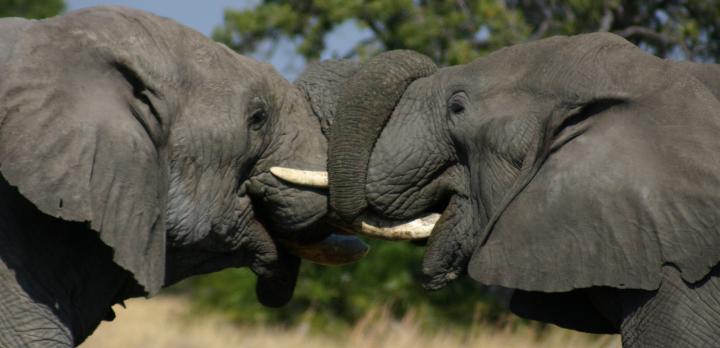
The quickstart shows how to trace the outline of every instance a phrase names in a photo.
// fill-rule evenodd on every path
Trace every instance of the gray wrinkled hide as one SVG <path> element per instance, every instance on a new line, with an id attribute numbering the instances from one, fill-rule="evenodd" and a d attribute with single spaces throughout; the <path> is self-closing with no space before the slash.
<path id="1" fill-rule="evenodd" d="M 360 66 L 360 62 L 349 60 L 324 60 L 326 61 L 316 62 L 309 64 L 293 84 L 302 90 L 307 100 L 309 101 L 314 114 L 320 121 L 323 133 L 327 136 L 329 129 L 335 121 L 339 95 L 338 90 L 350 78 L 356 73 Z"/>
<path id="2" fill-rule="evenodd" d="M 519 78 L 520 84 L 562 95 L 573 107 L 599 100 L 619 100 L 619 104 L 589 118 L 573 139 L 561 144 L 563 133 L 552 136 L 563 120 L 543 119 L 548 128 L 523 166 L 523 171 L 506 207 L 495 214 L 495 223 L 487 227 L 488 240 L 478 248 L 470 263 L 469 273 L 478 281 L 528 290 L 561 291 L 599 285 L 623 288 L 656 289 L 660 281 L 661 267 L 666 264 L 676 265 L 686 282 L 695 282 L 706 276 L 720 258 L 720 171 L 720 103 L 705 85 L 673 63 L 650 56 L 628 42 L 612 36 L 591 35 L 564 39 L 560 38 L 507 49 L 488 57 L 488 61 L 503 60 L 522 66 L 565 66 L 558 76 L 533 74 Z"/>
<path id="3" fill-rule="evenodd" d="M 6 67 L 0 89 L 2 112 L 0 116 L 0 170 L 4 177 L 44 213 L 70 221 L 88 221 L 104 242 L 115 249 L 114 258 L 118 264 L 136 274 L 137 279 L 153 294 L 160 288 L 164 280 L 165 244 L 164 210 L 167 187 L 165 175 L 167 156 L 163 147 L 156 147 L 154 143 L 163 143 L 168 129 L 161 129 L 162 122 L 155 121 L 147 127 L 158 127 L 155 140 L 124 108 L 109 105 L 123 102 L 114 95 L 114 85 L 100 81 L 92 86 L 85 84 L 97 78 L 101 68 L 87 55 L 59 54 L 64 51 L 82 51 L 81 45 L 105 45 L 97 54 L 116 55 L 117 64 L 135 65 L 146 62 L 143 56 L 154 55 L 159 60 L 149 63 L 151 69 L 163 65 L 162 56 L 150 41 L 139 40 L 142 36 L 127 35 L 123 47 L 102 43 L 120 39 L 114 36 L 116 29 L 131 32 L 141 30 L 166 31 L 155 21 L 156 28 L 143 29 L 113 12 L 108 12 L 75 23 L 69 17 L 58 17 L 28 28 L 14 46 Z M 125 231 L 153 231 L 128 238 Z M 87 27 L 107 28 L 88 32 Z M 138 65 L 137 70 L 144 71 L 149 67 Z M 82 96 L 84 103 L 74 102 Z"/>
<path id="4" fill-rule="evenodd" d="M 324 239 L 329 232 L 322 219 L 327 209 L 326 193 L 319 189 L 305 189 L 279 180 L 268 172 L 274 166 L 324 171 L 327 147 L 318 123 L 300 90 L 281 77 L 271 66 L 240 55 L 178 23 L 140 11 L 118 7 L 97 7 L 43 20 L 0 19 L 0 221 L 0 346 L 69 346 L 81 343 L 103 319 L 113 319 L 112 305 L 132 296 L 153 295 L 164 287 L 188 277 L 232 267 L 249 267 L 258 277 L 255 290 L 260 303 L 276 307 L 285 304 L 292 296 L 300 260 L 275 244 L 275 238 L 290 239 L 299 243 Z"/>
<path id="5" fill-rule="evenodd" d="M 430 76 L 416 80 L 406 88 L 374 146 L 367 172 L 366 198 L 369 212 L 393 219 L 409 219 L 429 211 L 444 211 L 428 242 L 422 267 L 425 288 L 438 289 L 465 273 L 483 283 L 516 289 L 512 309 L 520 315 L 583 331 L 621 334 L 627 346 L 656 346 L 665 341 L 670 346 L 702 346 L 720 339 L 718 274 L 720 251 L 720 66 L 665 61 L 648 54 L 614 34 L 596 33 L 571 37 L 555 37 L 502 49 L 469 64 L 443 68 Z M 362 109 L 373 102 L 347 100 L 348 108 Z M 378 78 L 364 81 L 365 90 L 384 82 Z M 368 110 L 364 117 L 381 117 Z"/>
<path id="6" fill-rule="evenodd" d="M 27 28 L 31 25 L 32 21 L 20 18 L 4 18 L 0 23 L 0 70 L 10 55 L 19 35 Z"/>

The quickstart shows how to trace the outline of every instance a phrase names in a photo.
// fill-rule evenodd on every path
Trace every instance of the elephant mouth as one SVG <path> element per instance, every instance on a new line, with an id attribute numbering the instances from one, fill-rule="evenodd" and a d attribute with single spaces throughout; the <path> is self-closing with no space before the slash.
<path id="1" fill-rule="evenodd" d="M 324 265 L 341 265 L 355 262 L 363 258 L 369 252 L 369 246 L 356 236 L 346 235 L 341 228 L 341 233 L 334 233 L 338 228 L 328 222 L 333 220 L 329 218 L 326 210 L 322 208 L 322 213 L 316 213 L 321 210 L 312 206 L 311 200 L 301 200 L 302 206 L 289 209 L 285 214 L 283 204 L 273 204 L 274 217 L 272 225 L 262 217 L 273 214 L 260 214 L 255 218 L 268 230 L 273 230 L 274 239 L 292 254 L 314 263 Z M 327 196 L 328 182 L 327 172 L 304 170 L 281 167 L 272 167 L 269 172 L 274 177 L 281 180 L 286 189 L 265 190 L 268 192 L 254 192 L 265 199 L 272 197 L 279 199 L 287 194 L 286 190 L 298 190 L 314 196 Z M 263 191 L 267 186 L 250 184 L 250 191 Z M 297 210 L 307 211 L 300 218 L 293 218 L 291 212 Z M 269 177 L 263 182 L 268 183 Z"/>
<path id="2" fill-rule="evenodd" d="M 368 211 L 363 212 L 350 224 L 345 223 L 342 219 L 335 217 L 330 213 L 327 218 L 328 223 L 346 233 L 362 235 L 373 239 L 392 240 L 417 240 L 429 238 L 438 222 L 447 209 L 442 208 L 440 213 L 432 211 L 427 211 L 411 219 L 389 219 Z M 315 172 L 275 167 L 270 172 L 279 179 L 298 185 L 319 188 L 328 188 L 328 177 L 326 172 Z M 448 204 L 442 204 L 443 208 Z"/>
<path id="3" fill-rule="evenodd" d="M 381 195 L 374 195 L 374 199 L 369 199 L 372 210 L 380 213 L 375 214 L 367 210 L 354 223 L 357 233 L 376 239 L 393 240 L 417 240 L 429 238 L 439 227 L 438 222 L 445 219 L 454 212 L 450 203 L 456 196 L 464 196 L 462 188 L 464 180 L 462 171 L 457 164 L 450 163 L 438 167 L 428 180 L 420 180 L 412 183 L 404 182 L 400 184 L 405 187 L 421 189 L 408 189 L 404 192 L 395 193 L 399 198 L 387 200 L 383 200 Z M 373 192 L 380 192 L 399 183 L 386 180 L 374 180 L 375 183 L 386 182 L 385 186 L 374 185 Z M 393 173 L 387 175 L 384 179 L 397 176 Z"/>

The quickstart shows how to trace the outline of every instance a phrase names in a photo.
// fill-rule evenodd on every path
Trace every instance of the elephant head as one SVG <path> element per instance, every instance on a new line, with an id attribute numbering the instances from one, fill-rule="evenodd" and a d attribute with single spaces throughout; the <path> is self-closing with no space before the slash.
<path id="1" fill-rule="evenodd" d="M 331 133 L 328 166 L 332 207 L 349 220 L 374 215 L 393 220 L 407 220 L 429 213 L 441 213 L 429 237 L 423 267 L 426 288 L 437 289 L 466 272 L 477 281 L 526 291 L 563 292 L 598 286 L 626 289 L 658 289 L 662 266 L 670 264 L 679 269 L 685 282 L 700 281 L 720 259 L 720 103 L 708 87 L 677 64 L 648 55 L 627 41 L 613 34 L 590 34 L 573 37 L 556 37 L 502 49 L 469 64 L 443 68 L 425 77 L 415 77 L 411 84 L 389 82 L 397 67 L 418 65 L 416 57 L 410 64 L 398 57 L 372 60 L 358 72 L 369 71 L 368 78 L 347 85 L 340 91 L 339 114 Z"/>
<path id="2" fill-rule="evenodd" d="M 64 221 L 75 222 L 95 232 L 103 243 L 111 248 L 112 261 L 130 274 L 148 295 L 189 275 L 215 271 L 226 267 L 249 266 L 259 275 L 258 294 L 260 301 L 273 306 L 286 302 L 292 293 L 299 261 L 273 242 L 275 238 L 300 243 L 322 239 L 329 234 L 322 220 L 328 208 L 325 189 L 302 187 L 278 180 L 269 172 L 273 166 L 324 172 L 326 159 L 326 141 L 301 91 L 285 80 L 268 65 L 240 55 L 175 22 L 136 10 L 103 6 L 41 21 L 6 20 L 2 25 L 13 28 L 12 37 L 5 31 L 0 49 L 0 171 L 5 181 L 42 214 Z M 12 269 L 22 255 L 15 250 L 0 247 L 0 259 Z M 12 233 L 30 235 L 37 226 L 28 221 L 26 231 L 13 231 L 4 220 L 0 240 L 8 241 Z M 43 279 L 42 270 L 29 270 L 33 279 Z M 18 210 L 10 216 L 22 216 Z"/>

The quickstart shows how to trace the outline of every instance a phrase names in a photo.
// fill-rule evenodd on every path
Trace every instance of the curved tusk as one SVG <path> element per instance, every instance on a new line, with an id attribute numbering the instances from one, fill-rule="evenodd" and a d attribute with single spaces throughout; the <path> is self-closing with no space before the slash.
<path id="1" fill-rule="evenodd" d="M 441 215 L 437 213 L 432 213 L 420 218 L 407 222 L 393 222 L 370 216 L 364 216 L 360 218 L 360 233 L 369 237 L 388 240 L 410 240 L 428 238 L 431 234 L 434 227 Z"/>
<path id="2" fill-rule="evenodd" d="M 328 175 L 326 171 L 313 171 L 303 170 L 281 167 L 271 167 L 270 171 L 274 176 L 290 183 L 302 186 L 321 188 L 328 188 Z"/>

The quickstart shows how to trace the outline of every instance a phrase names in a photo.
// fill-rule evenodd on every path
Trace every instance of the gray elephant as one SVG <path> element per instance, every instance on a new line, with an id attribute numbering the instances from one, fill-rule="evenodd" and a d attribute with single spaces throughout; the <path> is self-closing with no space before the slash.
<path id="1" fill-rule="evenodd" d="M 717 346 L 720 336 L 720 114 L 720 66 L 669 62 L 649 55 L 616 35 L 599 33 L 568 37 L 556 37 L 506 48 L 466 65 L 437 69 L 429 59 L 409 51 L 387 52 L 366 63 L 339 92 L 336 120 L 330 132 L 328 165 L 331 207 L 347 221 L 362 225 L 365 232 L 396 239 L 388 229 L 365 228 L 371 216 L 401 222 L 431 213 L 440 214 L 430 233 L 422 269 L 426 288 L 435 289 L 466 273 L 479 282 L 515 289 L 510 309 L 521 316 L 583 331 L 599 333 L 621 333 L 624 346 Z"/>
<path id="2" fill-rule="evenodd" d="M 319 251 L 328 246 L 335 250 L 356 246 L 355 239 L 327 245 L 329 230 L 323 219 L 328 204 L 321 181 L 302 187 L 277 179 L 270 172 L 276 166 L 324 171 L 327 143 L 302 91 L 288 83 L 268 65 L 243 57 L 195 32 L 172 21 L 135 10 L 103 6 L 41 21 L 0 19 L 0 273 L 0 347 L 71 346 L 81 343 L 103 319 L 113 319 L 112 305 L 132 296 L 154 295 L 161 288 L 191 275 L 247 265 L 258 275 L 257 294 L 260 301 L 271 306 L 283 305 L 292 295 L 300 259 L 285 250 L 303 256 L 303 250 Z"/>

